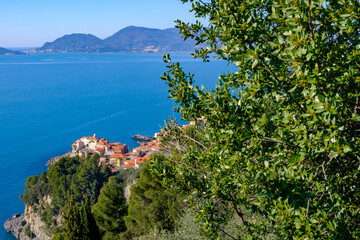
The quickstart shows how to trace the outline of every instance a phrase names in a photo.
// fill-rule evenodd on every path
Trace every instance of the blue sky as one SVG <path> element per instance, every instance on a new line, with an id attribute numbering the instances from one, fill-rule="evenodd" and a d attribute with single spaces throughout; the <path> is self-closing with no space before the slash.
<path id="1" fill-rule="evenodd" d="M 174 27 L 174 20 L 179 19 L 189 22 L 196 21 L 191 12 L 189 14 L 190 4 L 183 4 L 178 0 L 0 0 L 0 47 L 37 47 L 48 41 L 52 41 L 66 34 L 77 33 L 89 33 L 103 39 L 123 28 L 130 25 L 164 29 Z"/>

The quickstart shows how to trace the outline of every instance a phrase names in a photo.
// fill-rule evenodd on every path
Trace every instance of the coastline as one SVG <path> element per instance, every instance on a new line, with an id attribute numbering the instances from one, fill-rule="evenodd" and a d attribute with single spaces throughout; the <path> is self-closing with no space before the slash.
<path id="1" fill-rule="evenodd" d="M 48 166 L 50 166 L 61 159 L 61 158 L 68 157 L 72 157 L 71 150 L 68 151 L 68 152 L 61 155 L 56 156 L 49 159 L 45 165 Z"/>
<path id="2" fill-rule="evenodd" d="M 27 224 L 24 213 L 20 214 L 21 213 L 16 213 L 18 214 L 15 214 L 4 223 L 4 227 L 6 231 L 12 233 L 16 238 L 17 239 L 25 240 L 29 240 L 31 239 L 27 236 L 26 235 L 24 231 L 22 231 L 26 226 Z"/>

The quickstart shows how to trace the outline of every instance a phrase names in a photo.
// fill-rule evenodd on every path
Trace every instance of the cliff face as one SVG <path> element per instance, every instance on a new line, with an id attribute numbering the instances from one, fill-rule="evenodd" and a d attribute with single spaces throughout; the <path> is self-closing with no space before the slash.
<path id="1" fill-rule="evenodd" d="M 50 231 L 49 227 L 41 220 L 42 214 L 41 205 L 43 206 L 47 204 L 51 204 L 51 196 L 46 196 L 37 206 L 33 206 L 25 205 L 25 214 L 16 214 L 11 218 L 6 221 L 4 225 L 6 231 L 11 232 L 17 239 L 22 240 L 50 240 L 53 236 Z M 58 215 L 53 217 L 55 221 L 58 225 L 62 225 L 62 218 Z"/>
<path id="2" fill-rule="evenodd" d="M 26 206 L 25 211 L 25 218 L 29 226 L 31 231 L 35 236 L 35 237 L 31 239 L 47 240 L 51 240 L 52 236 L 46 226 L 44 222 L 42 222 L 41 217 L 41 215 L 35 212 L 33 207 L 29 206 Z"/>
<path id="3" fill-rule="evenodd" d="M 29 237 L 25 235 L 25 231 L 24 230 L 27 224 L 24 214 L 15 214 L 14 216 L 6 221 L 4 225 L 6 231 L 10 232 L 18 239 L 23 240 L 27 240 L 31 239 Z"/>

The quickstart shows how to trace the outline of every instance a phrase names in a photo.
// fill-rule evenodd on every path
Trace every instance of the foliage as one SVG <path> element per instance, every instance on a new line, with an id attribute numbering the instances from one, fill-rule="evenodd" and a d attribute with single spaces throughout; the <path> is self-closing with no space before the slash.
<path id="1" fill-rule="evenodd" d="M 177 193 L 175 189 L 167 189 L 163 187 L 159 179 L 156 175 L 152 175 L 151 172 L 150 162 L 146 162 L 140 170 L 140 177 L 135 184 L 131 186 L 131 192 L 129 200 L 129 205 L 128 214 L 125 218 L 126 227 L 129 235 L 134 236 L 140 236 L 146 233 L 149 229 L 154 228 L 169 230 L 173 230 L 175 227 L 175 222 L 184 207 L 183 199 L 184 199 L 182 195 Z"/>
<path id="2" fill-rule="evenodd" d="M 52 185 L 48 183 L 43 181 L 44 180 L 39 180 L 39 176 L 30 176 L 27 180 L 25 184 L 25 188 L 24 192 L 20 197 L 26 205 L 33 205 L 38 204 L 41 199 L 46 195 L 50 194 L 52 190 L 51 186 Z"/>
<path id="3" fill-rule="evenodd" d="M 174 231 L 164 230 L 159 229 L 155 227 L 149 231 L 145 234 L 137 238 L 134 238 L 134 240 L 184 240 L 193 239 L 191 240 L 200 239 L 205 239 L 201 235 L 200 228 L 200 224 L 195 221 L 195 214 L 191 210 L 187 209 L 176 221 L 176 227 Z M 237 234 L 238 230 L 239 221 L 242 221 L 235 215 L 224 227 L 225 230 L 231 234 Z M 220 239 L 229 240 L 234 239 L 223 232 L 219 235 Z M 245 239 L 245 236 L 241 235 L 239 239 Z"/>
<path id="4" fill-rule="evenodd" d="M 358 0 L 338 1 L 229 0 L 215 0 L 208 2 L 197 0 L 181 0 L 192 3 L 192 10 L 197 17 L 207 17 L 210 26 L 204 26 L 200 23 L 189 24 L 178 21 L 178 27 L 185 38 L 193 38 L 200 44 L 206 43 L 209 47 L 198 50 L 194 55 L 208 61 L 211 54 L 237 67 L 237 72 L 220 75 L 215 90 L 207 90 L 194 84 L 194 75 L 184 73 L 179 63 L 172 63 L 169 56 L 164 56 L 170 70 L 162 76 L 170 88 L 169 92 L 184 120 L 191 120 L 204 116 L 207 120 L 208 133 L 195 142 L 197 146 L 181 153 L 183 162 L 160 159 L 155 167 L 166 183 L 173 182 L 190 193 L 190 200 L 200 203 L 196 218 L 202 223 L 203 233 L 212 238 L 218 238 L 222 228 L 234 211 L 243 222 L 238 229 L 250 238 L 264 238 L 268 234 L 283 239 L 349 239 L 360 238 L 360 178 L 359 137 L 360 45 L 360 4 Z M 261 215 L 260 221 L 250 221 L 248 216 Z"/>
<path id="5" fill-rule="evenodd" d="M 76 208 L 75 203 L 74 205 L 74 200 L 70 199 L 68 210 L 63 216 L 64 220 L 64 231 L 62 234 L 66 240 L 74 240 L 78 239 L 85 240 L 99 240 L 101 239 L 99 230 L 96 224 L 94 217 L 92 216 L 90 204 L 88 196 L 85 201 L 80 208 Z"/>
<path id="6" fill-rule="evenodd" d="M 52 239 L 53 240 L 64 240 L 63 234 L 59 233 L 57 234 L 55 234 Z"/>
<path id="7" fill-rule="evenodd" d="M 30 238 L 31 239 L 35 237 L 33 232 L 31 231 L 30 226 L 31 225 L 27 225 L 25 228 L 24 232 L 26 236 Z"/>
<path id="8" fill-rule="evenodd" d="M 92 208 L 92 212 L 99 228 L 105 239 L 109 238 L 114 238 L 118 234 L 125 231 L 126 229 L 124 221 L 124 217 L 127 212 L 126 201 L 124 195 L 123 188 L 122 184 L 117 182 L 117 178 L 114 176 L 109 178 L 109 180 L 104 186 L 101 191 L 98 201 Z"/>
<path id="9" fill-rule="evenodd" d="M 164 230 L 158 229 L 156 227 L 150 230 L 145 234 L 141 236 L 133 239 L 136 240 L 186 240 L 190 239 L 194 240 L 199 239 L 197 240 L 203 239 L 200 232 L 200 228 L 199 224 L 195 222 L 195 217 L 193 213 L 189 210 L 185 210 L 184 214 L 181 215 L 176 221 L 176 227 L 174 231 Z"/>
<path id="10" fill-rule="evenodd" d="M 74 201 L 79 203 L 85 200 L 85 196 L 89 196 L 91 206 L 95 203 L 100 193 L 100 189 L 109 176 L 110 173 L 98 167 L 98 162 L 99 156 L 95 155 L 84 159 L 78 157 L 72 158 L 64 158 L 51 166 L 48 171 L 47 177 L 53 188 L 52 193 L 53 203 L 54 207 L 61 208 L 65 206 L 66 200 L 73 196 Z"/>
<path id="11" fill-rule="evenodd" d="M 68 211 L 64 214 L 63 213 L 64 223 L 64 238 L 68 240 L 82 240 L 82 233 L 81 218 L 79 210 L 75 207 L 74 201 L 71 199 L 69 203 Z"/>
<path id="12" fill-rule="evenodd" d="M 85 202 L 82 206 L 80 210 L 81 212 L 81 218 L 82 234 L 82 238 L 85 240 L 100 240 L 101 238 L 99 229 L 97 225 L 94 217 L 91 212 L 91 208 L 89 199 L 90 198 L 86 197 Z"/>
<path id="13" fill-rule="evenodd" d="M 59 225 L 56 216 L 61 214 L 61 210 L 65 213 L 69 211 L 69 200 L 73 199 L 73 207 L 72 211 L 76 211 L 80 215 L 80 220 L 85 220 L 89 222 L 85 223 L 79 223 L 82 227 L 91 226 L 91 236 L 99 236 L 96 233 L 96 224 L 91 215 L 90 206 L 96 202 L 100 193 L 100 189 L 107 180 L 111 173 L 106 169 L 98 167 L 98 162 L 99 156 L 95 155 L 91 157 L 81 158 L 77 157 L 73 158 L 64 158 L 50 166 L 48 172 L 42 172 L 40 176 L 31 176 L 26 180 L 24 194 L 20 196 L 26 205 L 31 205 L 41 215 L 41 219 L 51 231 L 53 233 L 61 231 L 61 225 L 59 229 Z M 84 235 L 84 239 L 95 239 L 82 232 L 79 235 Z M 50 199 L 50 202 L 46 202 Z M 53 229 L 57 231 L 52 231 Z"/>

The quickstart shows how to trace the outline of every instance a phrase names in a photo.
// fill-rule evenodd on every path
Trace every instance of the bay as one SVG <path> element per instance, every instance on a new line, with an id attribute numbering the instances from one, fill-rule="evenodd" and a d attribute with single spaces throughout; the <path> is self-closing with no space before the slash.
<path id="1" fill-rule="evenodd" d="M 2 224 L 15 213 L 20 213 L 24 211 L 24 206 L 19 196 L 23 191 L 25 180 L 31 175 L 37 175 L 48 168 L 44 164 L 51 157 L 67 152 L 76 139 L 96 133 L 99 138 L 105 137 L 111 142 L 123 142 L 132 148 L 138 146 L 137 142 L 132 139 L 131 135 L 140 134 L 151 136 L 163 126 L 164 120 L 174 117 L 180 120 L 178 115 L 173 112 L 173 102 L 167 97 L 168 86 L 159 78 L 166 69 L 160 54 L 106 54 L 46 53 L 23 56 L 0 56 L 0 220 Z M 218 75 L 230 69 L 225 62 L 215 61 L 204 63 L 199 60 L 195 60 L 188 54 L 176 54 L 172 56 L 174 61 L 179 61 L 186 72 L 196 73 L 195 78 L 198 84 L 211 88 L 215 85 Z M 2 229 L 0 239 L 15 239 L 11 234 L 7 233 Z"/>

